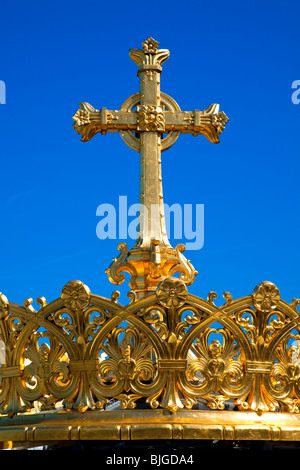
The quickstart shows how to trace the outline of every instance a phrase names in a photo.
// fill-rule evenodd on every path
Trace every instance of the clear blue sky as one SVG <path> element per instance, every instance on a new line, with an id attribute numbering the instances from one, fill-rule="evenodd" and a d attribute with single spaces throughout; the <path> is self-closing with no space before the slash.
<path id="1" fill-rule="evenodd" d="M 117 287 L 111 285 L 104 271 L 117 254 L 118 240 L 99 240 L 96 235 L 96 208 L 102 203 L 117 203 L 119 195 L 127 195 L 129 204 L 138 202 L 139 159 L 137 153 L 127 147 L 117 134 L 97 135 L 88 143 L 82 143 L 72 127 L 72 117 L 81 101 L 87 101 L 97 108 L 118 109 L 128 96 L 138 91 L 139 85 L 135 65 L 129 58 L 128 49 L 141 47 L 141 42 L 151 35 L 172 53 L 163 67 L 161 89 L 175 99 L 183 110 L 204 109 L 212 103 L 219 103 L 230 119 L 219 145 L 213 145 L 203 137 L 181 136 L 173 147 L 162 155 L 163 180 L 165 203 L 205 204 L 205 242 L 202 250 L 186 253 L 200 273 L 189 291 L 205 298 L 211 289 L 220 295 L 229 290 L 234 298 L 249 294 L 258 283 L 268 279 L 276 284 L 287 301 L 300 296 L 300 184 L 300 106 L 292 103 L 292 82 L 300 79 L 299 45 L 300 41 L 300 1 L 177 1 L 146 2 L 55 0 L 48 2 L 18 0 L 1 4 L 0 53 L 0 79 L 6 83 L 7 103 L 0 106 L 0 146 L 1 168 L 0 202 L 1 220 L 0 242 L 1 250 L 0 289 L 13 302 L 22 303 L 25 298 L 45 296 L 49 302 L 59 296 L 63 286 L 71 279 L 81 279 L 95 293 L 108 297 Z M 119 287 L 123 295 L 128 289 L 127 284 Z"/>

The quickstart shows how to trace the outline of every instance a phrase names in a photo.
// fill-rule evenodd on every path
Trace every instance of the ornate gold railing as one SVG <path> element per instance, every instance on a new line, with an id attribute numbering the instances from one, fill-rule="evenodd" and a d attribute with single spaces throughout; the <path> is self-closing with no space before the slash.
<path id="1" fill-rule="evenodd" d="M 36 301 L 41 306 L 38 311 L 33 308 L 31 299 L 27 299 L 22 306 L 10 303 L 2 293 L 0 299 L 0 325 L 2 352 L 0 405 L 2 414 L 11 416 L 29 411 L 64 409 L 81 411 L 105 409 L 112 399 L 119 400 L 121 409 L 132 409 L 142 402 L 144 408 L 154 409 L 160 407 L 176 413 L 180 408 L 193 409 L 199 402 L 214 410 L 226 409 L 227 402 L 238 411 L 252 410 L 259 414 L 270 411 L 298 413 L 300 405 L 300 315 L 297 309 L 300 301 L 295 299 L 289 304 L 281 300 L 278 288 L 270 282 L 265 282 L 256 287 L 251 295 L 234 300 L 228 292 L 224 293 L 225 303 L 221 306 L 215 305 L 216 294 L 210 291 L 207 301 L 190 294 L 182 280 L 172 278 L 162 282 L 154 294 L 140 300 L 131 292 L 131 302 L 126 306 L 119 305 L 117 292 L 113 292 L 111 300 L 91 294 L 87 286 L 79 281 L 71 281 L 62 290 L 61 297 L 47 305 L 43 296 Z"/>

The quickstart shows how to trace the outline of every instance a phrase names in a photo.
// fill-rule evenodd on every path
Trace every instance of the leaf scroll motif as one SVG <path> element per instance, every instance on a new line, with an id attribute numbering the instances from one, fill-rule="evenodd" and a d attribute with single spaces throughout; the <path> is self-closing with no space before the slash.
<path id="1" fill-rule="evenodd" d="M 131 389 L 138 390 L 140 385 L 153 380 L 156 373 L 156 369 L 153 361 L 151 357 L 152 346 L 136 328 L 132 327 L 125 328 L 121 327 L 114 329 L 109 336 L 107 343 L 102 345 L 103 351 L 107 354 L 108 358 L 102 361 L 99 366 L 99 374 L 103 385 L 111 386 L 110 384 L 120 385 L 125 392 L 129 392 Z"/>
<path id="2" fill-rule="evenodd" d="M 57 398 L 52 400 L 52 408 L 59 399 L 60 394 L 64 388 L 68 387 L 70 379 L 69 363 L 67 359 L 66 352 L 58 340 L 49 333 L 34 332 L 30 337 L 27 348 L 24 351 L 25 364 L 23 376 L 25 386 L 22 389 L 22 396 L 27 399 L 38 400 L 44 395 L 50 395 Z M 49 342 L 43 342 L 39 345 L 38 341 L 45 338 Z"/>
<path id="3" fill-rule="evenodd" d="M 211 392 L 220 393 L 226 396 L 238 396 L 244 384 L 244 368 L 240 358 L 240 352 L 239 348 L 235 342 L 232 334 L 228 331 L 224 329 L 219 329 L 209 328 L 199 335 L 197 340 L 191 347 L 191 357 L 196 358 L 189 360 L 188 366 L 186 374 L 189 381 L 193 384 L 190 388 L 194 396 L 204 396 Z M 223 338 L 223 344 L 216 338 L 209 341 L 210 335 L 214 336 L 216 334 L 221 334 Z"/>
<path id="4" fill-rule="evenodd" d="M 284 410 L 295 412 L 299 412 L 300 408 L 300 351 L 299 347 L 300 341 L 300 335 L 289 333 L 283 340 L 277 348 L 275 354 L 274 362 L 269 376 L 265 378 L 265 384 L 266 390 L 269 395 L 269 400 L 277 401 L 282 404 Z M 278 405 L 276 409 L 280 409 Z"/>

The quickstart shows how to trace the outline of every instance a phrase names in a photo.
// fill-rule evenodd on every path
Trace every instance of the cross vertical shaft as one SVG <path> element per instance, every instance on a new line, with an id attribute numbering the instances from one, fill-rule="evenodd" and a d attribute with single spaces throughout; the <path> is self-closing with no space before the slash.
<path id="1" fill-rule="evenodd" d="M 141 230 L 137 245 L 149 249 L 151 245 L 151 240 L 156 240 L 163 245 L 169 245 L 166 233 L 163 198 L 161 166 L 161 134 L 164 129 L 164 119 L 163 110 L 161 106 L 160 91 L 160 80 L 161 66 L 157 64 L 148 64 L 150 54 L 144 54 L 144 56 L 139 55 L 139 68 L 138 73 L 140 80 L 140 104 L 137 108 L 138 124 L 138 128 L 140 132 L 140 184 Z M 168 50 L 163 57 L 165 61 L 168 57 Z M 134 51 L 131 58 L 137 58 Z M 152 48 L 153 53 L 156 50 Z"/>

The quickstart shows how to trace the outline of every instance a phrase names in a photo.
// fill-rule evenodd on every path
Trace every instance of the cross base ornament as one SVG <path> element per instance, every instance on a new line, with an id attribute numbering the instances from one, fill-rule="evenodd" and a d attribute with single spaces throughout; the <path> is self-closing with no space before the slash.
<path id="1" fill-rule="evenodd" d="M 161 64 L 169 58 L 169 50 L 158 49 L 158 42 L 151 37 L 142 43 L 143 49 L 130 49 L 129 56 L 138 66 L 138 75 L 140 79 L 140 91 L 127 99 L 119 110 L 96 109 L 87 103 L 80 103 L 80 108 L 73 117 L 74 123 L 73 127 L 82 136 L 81 141 L 89 141 L 96 133 L 118 132 L 128 146 L 140 153 L 140 231 L 135 246 L 129 251 L 126 243 L 120 243 L 118 248 L 121 253 L 111 264 L 106 271 L 111 282 L 118 285 L 125 280 L 124 271 L 132 275 L 129 283 L 132 290 L 143 296 L 156 290 L 157 284 L 179 272 L 180 278 L 188 285 L 194 281 L 197 272 L 183 254 L 185 248 L 183 244 L 172 247 L 167 239 L 164 209 L 161 168 L 161 153 L 173 145 L 181 133 L 188 133 L 195 136 L 204 135 L 211 142 L 218 143 L 220 134 L 224 129 L 228 119 L 224 112 L 219 112 L 219 104 L 212 104 L 202 112 L 197 109 L 191 112 L 182 111 L 174 99 L 160 91 Z"/>

